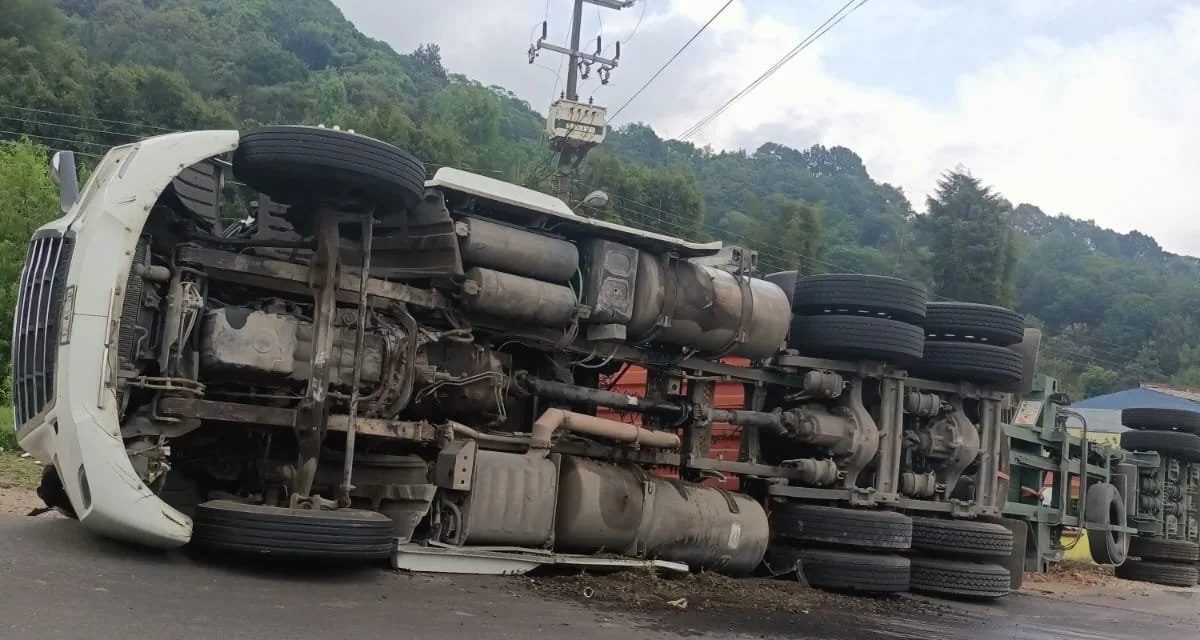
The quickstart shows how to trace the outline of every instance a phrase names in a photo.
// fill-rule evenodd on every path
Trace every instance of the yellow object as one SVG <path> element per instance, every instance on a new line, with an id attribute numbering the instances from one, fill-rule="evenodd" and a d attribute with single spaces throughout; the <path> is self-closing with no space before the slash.
<path id="1" fill-rule="evenodd" d="M 1060 539 L 1060 544 L 1067 550 L 1064 556 L 1064 560 L 1082 562 L 1091 564 L 1095 564 L 1091 554 L 1086 531 L 1081 529 L 1077 543 L 1075 534 L 1063 535 Z"/>
<path id="2" fill-rule="evenodd" d="M 1100 444 L 1106 444 L 1115 447 L 1119 447 L 1120 437 L 1120 433 L 1089 432 L 1088 437 L 1089 442 Z M 1078 427 L 1068 427 L 1068 432 L 1072 435 L 1078 437 L 1082 435 L 1082 429 Z"/>

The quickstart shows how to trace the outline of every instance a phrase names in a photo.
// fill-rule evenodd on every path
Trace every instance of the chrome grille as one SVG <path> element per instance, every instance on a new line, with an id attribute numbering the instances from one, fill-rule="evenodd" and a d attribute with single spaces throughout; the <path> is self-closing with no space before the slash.
<path id="1" fill-rule="evenodd" d="M 54 397 L 54 375 L 61 319 L 61 308 L 66 287 L 66 279 L 73 246 L 72 238 L 59 235 L 36 235 L 31 243 L 22 272 L 13 322 L 12 359 L 13 374 L 12 391 L 16 424 L 18 428 L 45 409 Z"/>

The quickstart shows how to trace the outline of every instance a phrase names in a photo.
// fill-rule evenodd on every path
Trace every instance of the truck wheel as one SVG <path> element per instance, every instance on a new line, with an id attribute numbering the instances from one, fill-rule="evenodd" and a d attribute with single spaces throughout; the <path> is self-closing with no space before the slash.
<path id="1" fill-rule="evenodd" d="M 1200 462 L 1200 436 L 1189 433 L 1166 431 L 1127 431 L 1121 434 L 1120 445 L 1123 449 L 1134 451 L 1152 451 L 1188 462 Z"/>
<path id="2" fill-rule="evenodd" d="M 983 342 L 1005 347 L 1021 342 L 1024 337 L 1024 318 L 1018 312 L 999 306 L 959 302 L 931 302 L 927 305 L 926 316 L 922 324 L 928 338 L 937 340 Z"/>
<path id="3" fill-rule="evenodd" d="M 1100 483 L 1087 488 L 1084 529 L 1088 529 L 1088 538 L 1089 550 L 1094 561 L 1098 564 L 1121 565 L 1126 562 L 1129 553 L 1130 539 L 1127 533 L 1097 528 L 1094 532 L 1089 528 L 1096 525 L 1125 527 L 1127 523 L 1127 515 L 1125 502 L 1114 484 Z"/>
<path id="4" fill-rule="evenodd" d="M 912 520 L 907 516 L 896 512 L 867 510 L 809 505 L 788 502 L 778 505 L 771 514 L 771 529 L 774 536 L 809 542 L 868 549 L 907 550 L 912 546 Z"/>
<path id="5" fill-rule="evenodd" d="M 392 520 L 380 513 L 359 510 L 309 511 L 217 500 L 198 505 L 195 516 L 192 543 L 203 548 L 245 554 L 317 560 L 372 561 L 389 558 L 395 547 L 395 528 Z"/>
<path id="6" fill-rule="evenodd" d="M 828 590 L 870 593 L 900 593 L 909 590 L 910 572 L 910 562 L 908 558 L 894 555 L 861 553 L 823 549 L 801 549 L 784 545 L 774 545 L 767 553 L 769 566 L 787 572 L 798 570 L 810 586 Z"/>
<path id="7" fill-rule="evenodd" d="M 910 590 L 920 593 L 968 599 L 994 599 L 1008 595 L 1011 589 L 1011 577 L 1007 568 L 994 564 L 977 563 L 966 561 L 914 557 L 911 562 Z"/>
<path id="8" fill-rule="evenodd" d="M 1198 581 L 1196 566 L 1146 561 L 1129 560 L 1115 569 L 1116 576 L 1123 579 L 1146 582 L 1168 586 L 1187 587 L 1195 586 Z"/>
<path id="9" fill-rule="evenodd" d="M 912 549 L 955 556 L 978 557 L 993 557 L 1006 558 L 1011 555 L 1013 547 L 1013 536 L 1010 530 L 999 524 L 984 522 L 961 520 L 946 520 L 923 517 L 912 517 L 913 531 Z"/>
<path id="10" fill-rule="evenodd" d="M 1145 561 L 1162 561 L 1171 562 L 1194 563 L 1200 560 L 1200 545 L 1189 541 L 1160 538 L 1144 537 L 1131 538 L 1129 548 L 1129 556 Z"/>
<path id="11" fill-rule="evenodd" d="M 1200 412 L 1175 409 L 1141 408 L 1130 408 L 1122 410 L 1121 421 L 1122 425 L 1133 429 L 1151 431 L 1177 431 L 1200 435 Z"/>
<path id="12" fill-rule="evenodd" d="M 795 317 L 792 322 L 789 347 L 796 349 L 803 355 L 834 358 L 877 360 L 888 362 L 907 362 L 919 360 L 923 355 L 924 335 L 919 327 L 890 319 L 866 316 L 821 315 Z"/>
<path id="13" fill-rule="evenodd" d="M 945 381 L 964 381 L 1005 390 L 1013 388 L 1022 381 L 1024 370 L 1024 364 L 1019 354 L 1005 347 L 979 343 L 927 341 L 924 346 L 923 360 L 912 368 L 911 373 L 916 376 Z"/>
<path id="14" fill-rule="evenodd" d="M 846 274 L 824 274 L 799 278 L 796 282 L 792 297 L 792 311 L 800 315 L 815 315 L 828 313 L 843 315 L 853 315 L 862 314 L 888 317 L 903 322 L 918 322 L 925 317 L 927 294 L 920 286 L 898 278 L 874 275 Z"/>
<path id="15" fill-rule="evenodd" d="M 294 204 L 318 196 L 352 197 L 387 204 L 389 208 L 403 210 L 412 207 L 423 196 L 425 176 L 423 163 L 410 154 L 385 142 L 351 132 L 304 126 L 268 126 L 243 135 L 233 157 L 233 174 L 242 182 L 282 204 Z"/>

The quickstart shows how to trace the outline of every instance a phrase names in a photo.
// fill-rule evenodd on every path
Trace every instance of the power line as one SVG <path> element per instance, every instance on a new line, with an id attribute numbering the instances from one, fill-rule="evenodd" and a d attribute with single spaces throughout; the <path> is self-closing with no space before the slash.
<path id="1" fill-rule="evenodd" d="M 649 0 L 642 0 L 642 11 L 630 34 L 624 39 L 626 45 L 633 41 L 641 26 L 646 15 L 649 2 Z M 614 46 L 610 43 L 609 47 Z M 606 47 L 606 52 L 608 47 Z"/>
<path id="2" fill-rule="evenodd" d="M 0 115 L 0 120 L 15 122 L 51 128 L 59 128 L 82 132 L 124 137 L 138 139 L 144 137 L 133 134 L 124 132 L 104 130 L 39 120 L 35 120 L 10 116 Z"/>
<path id="3" fill-rule="evenodd" d="M 858 4 L 849 8 L 856 0 L 849 0 L 827 20 L 780 60 L 767 70 L 751 83 L 731 98 L 715 111 L 703 118 L 675 139 L 685 140 L 699 132 L 702 128 L 722 114 L 743 97 L 751 92 L 765 81 L 797 55 L 804 50 L 847 17 L 865 4 L 869 0 L 858 0 Z"/>
<path id="4" fill-rule="evenodd" d="M 726 9 L 732 5 L 734 0 L 728 0 L 723 6 L 719 8 L 715 14 L 703 25 L 653 74 L 649 80 L 645 83 L 623 104 L 614 113 L 609 116 L 610 123 L 634 100 L 639 96 L 711 25 Z"/>
<path id="5" fill-rule="evenodd" d="M 25 142 L 32 146 L 49 151 L 58 151 L 63 149 L 42 144 L 26 139 Z M 71 149 L 72 152 L 78 155 L 94 158 L 101 158 L 101 155 Z M 21 144 L 21 140 L 0 139 L 0 144 L 13 146 Z M 25 136 L 28 134 L 20 134 Z"/>
<path id="6" fill-rule="evenodd" d="M 9 130 L 0 129 L 0 134 L 13 136 L 34 138 L 51 141 L 94 146 L 106 149 L 110 148 L 114 145 L 108 145 L 75 139 L 60 138 L 56 137 Z"/>
<path id="7" fill-rule="evenodd" d="M 59 116 L 82 120 L 89 120 L 91 121 L 157 130 L 167 132 L 178 132 L 176 130 L 160 126 L 134 123 L 125 121 L 106 119 L 93 116 L 86 116 L 56 111 L 26 107 L 4 103 L 0 103 L 1 108 Z"/>

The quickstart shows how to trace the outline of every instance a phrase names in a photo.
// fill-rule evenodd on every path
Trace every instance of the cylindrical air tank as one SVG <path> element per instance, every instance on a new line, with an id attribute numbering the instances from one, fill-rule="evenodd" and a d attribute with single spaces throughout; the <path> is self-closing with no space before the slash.
<path id="1" fill-rule="evenodd" d="M 578 248 L 571 242 L 486 220 L 473 218 L 461 218 L 455 224 L 464 265 L 493 269 L 512 274 L 557 283 L 566 283 L 574 277 L 579 268 L 580 260 Z"/>
<path id="2" fill-rule="evenodd" d="M 516 275 L 476 267 L 467 271 L 463 291 L 463 301 L 466 308 L 472 311 L 500 318 L 531 323 L 539 326 L 554 327 L 564 326 L 568 324 L 577 306 L 577 296 L 570 288 Z"/>
<path id="3" fill-rule="evenodd" d="M 561 460 L 558 504 L 555 528 L 555 545 L 560 551 L 588 554 L 606 550 L 644 557 L 685 563 L 694 570 L 710 570 L 732 575 L 745 575 L 754 570 L 761 561 L 769 542 L 769 522 L 763 507 L 748 496 L 712 487 L 651 475 L 637 467 L 568 456 Z"/>

